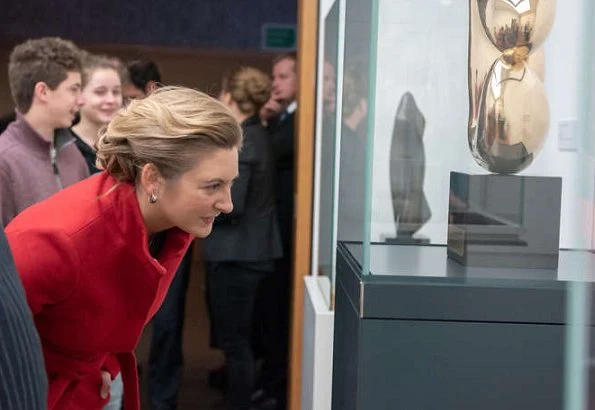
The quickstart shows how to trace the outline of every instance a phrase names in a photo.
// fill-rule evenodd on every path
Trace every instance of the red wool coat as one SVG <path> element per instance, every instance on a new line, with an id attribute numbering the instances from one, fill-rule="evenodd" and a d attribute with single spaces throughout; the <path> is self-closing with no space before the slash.
<path id="1" fill-rule="evenodd" d="M 100 173 L 68 188 L 48 199 L 25 210 L 10 223 L 6 231 L 13 254 L 42 343 L 49 382 L 48 406 L 50 410 L 100 410 L 109 400 L 100 398 L 101 370 L 108 370 L 114 378 L 120 370 L 124 383 L 124 403 L 127 410 L 140 409 L 136 363 L 133 352 L 143 328 L 160 307 L 175 272 L 192 239 L 190 235 L 176 228 L 169 230 L 158 260 L 153 259 L 148 252 L 147 234 L 133 186 L 117 182 L 105 173 Z"/>

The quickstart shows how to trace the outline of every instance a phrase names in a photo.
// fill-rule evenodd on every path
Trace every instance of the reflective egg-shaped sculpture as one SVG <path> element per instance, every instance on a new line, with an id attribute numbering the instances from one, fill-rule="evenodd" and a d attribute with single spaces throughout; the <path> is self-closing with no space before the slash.
<path id="1" fill-rule="evenodd" d="M 526 48 L 530 51 L 540 47 L 549 33 L 553 24 L 556 6 L 555 1 L 547 0 L 477 0 L 479 17 L 485 34 L 500 52 L 517 48 Z"/>
<path id="2" fill-rule="evenodd" d="M 544 144 L 549 126 L 549 109 L 543 82 L 543 50 L 539 48 L 550 31 L 553 24 L 556 4 L 554 0 L 470 0 L 469 69 L 469 86 L 470 108 L 468 138 L 473 157 L 480 166 L 492 172 L 509 174 L 518 172 L 529 166 Z"/>

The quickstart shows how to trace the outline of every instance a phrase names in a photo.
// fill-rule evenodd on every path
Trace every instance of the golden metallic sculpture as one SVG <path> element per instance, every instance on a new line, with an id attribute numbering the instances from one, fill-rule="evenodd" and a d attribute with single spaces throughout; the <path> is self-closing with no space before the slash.
<path id="1" fill-rule="evenodd" d="M 549 110 L 543 82 L 544 56 L 541 47 L 553 24 L 556 5 L 555 0 L 470 0 L 469 63 L 468 69 L 470 108 L 468 136 L 470 149 L 477 164 L 494 173 L 516 173 L 528 167 L 542 147 L 549 129 Z"/>

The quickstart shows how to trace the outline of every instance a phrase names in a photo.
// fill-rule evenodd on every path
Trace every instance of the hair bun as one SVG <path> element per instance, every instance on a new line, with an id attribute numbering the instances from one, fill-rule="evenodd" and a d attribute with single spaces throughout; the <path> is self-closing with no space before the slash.
<path id="1" fill-rule="evenodd" d="M 227 90 L 240 109 L 244 114 L 257 113 L 263 105 L 267 102 L 270 97 L 271 86 L 271 82 L 268 75 L 261 71 L 253 67 L 241 67 L 233 72 L 225 83 L 227 86 Z"/>

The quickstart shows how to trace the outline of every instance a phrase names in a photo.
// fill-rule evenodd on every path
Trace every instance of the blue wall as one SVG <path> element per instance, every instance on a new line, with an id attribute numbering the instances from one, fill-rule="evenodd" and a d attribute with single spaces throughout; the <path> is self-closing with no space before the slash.
<path id="1" fill-rule="evenodd" d="M 85 0 L 14 0 L 0 12 L 0 36 L 6 39 L 18 39 L 54 35 L 71 39 L 79 43 L 120 43 L 184 47 L 240 49 L 260 49 L 262 23 L 295 24 L 297 19 L 297 0 Z"/>

